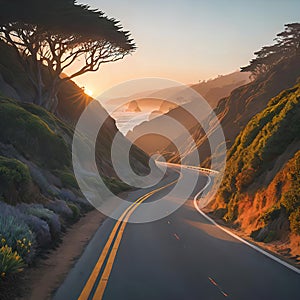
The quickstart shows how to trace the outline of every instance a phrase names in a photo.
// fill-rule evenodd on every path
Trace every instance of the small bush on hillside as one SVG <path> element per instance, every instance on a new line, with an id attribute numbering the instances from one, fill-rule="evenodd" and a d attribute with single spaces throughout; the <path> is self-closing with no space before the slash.
<path id="1" fill-rule="evenodd" d="M 271 179 L 275 162 L 287 149 L 287 145 L 299 140 L 300 132 L 300 84 L 298 83 L 295 87 L 282 93 L 270 100 L 266 108 L 251 119 L 236 139 L 234 144 L 228 152 L 226 170 L 217 197 L 220 207 L 225 204 L 228 212 L 224 217 L 225 220 L 231 222 L 236 220 L 238 212 L 236 209 L 239 201 L 243 201 L 245 193 L 254 194 L 257 189 L 255 182 L 264 183 L 264 175 L 269 174 L 266 178 L 266 182 Z M 300 150 L 290 162 L 280 176 L 282 183 L 276 186 L 276 195 L 274 192 L 274 203 L 277 203 L 278 207 L 273 208 L 261 217 L 262 221 L 266 224 L 271 220 L 276 219 L 279 215 L 281 210 L 285 209 L 285 213 L 284 218 L 291 216 L 293 231 L 297 232 L 297 214 L 295 211 L 300 205 Z M 271 235 L 268 240 L 274 239 Z"/>
<path id="2" fill-rule="evenodd" d="M 16 103 L 12 101 L 0 99 L 0 138 L 2 142 L 11 144 L 21 153 L 27 158 L 41 165 L 51 169 L 60 169 L 71 165 L 71 155 L 70 150 L 61 136 L 52 131 L 46 122 L 36 115 L 35 115 L 24 109 Z"/>
<path id="3" fill-rule="evenodd" d="M 17 252 L 18 251 L 13 251 L 12 248 L 7 245 L 0 247 L 0 278 L 4 278 L 8 275 L 17 273 L 22 271 L 25 266 L 25 264 L 22 258 Z"/>
<path id="4" fill-rule="evenodd" d="M 129 186 L 125 183 L 112 177 L 104 177 L 103 175 L 103 180 L 106 185 L 112 192 L 117 194 L 118 193 L 129 189 Z"/>
<path id="5" fill-rule="evenodd" d="M 29 189 L 31 181 L 31 177 L 27 166 L 21 162 L 15 159 L 11 159 L 1 156 L 0 157 L 0 196 L 3 200 L 12 204 L 16 204 L 21 196 L 24 202 L 29 195 Z"/>
<path id="6" fill-rule="evenodd" d="M 20 222 L 27 224 L 30 229 L 34 234 L 36 241 L 37 246 L 44 247 L 50 244 L 51 240 L 50 228 L 46 222 L 39 218 L 25 213 L 25 210 L 28 204 L 19 204 L 16 206 L 12 206 L 7 204 L 0 201 L 0 219 L 8 216 L 12 216 Z"/>
<path id="7" fill-rule="evenodd" d="M 72 216 L 73 215 L 72 211 L 68 205 L 69 204 L 65 201 L 57 199 L 50 201 L 47 203 L 45 205 L 46 208 L 52 211 L 58 215 L 64 218 L 68 218 Z"/>
<path id="8" fill-rule="evenodd" d="M 36 243 L 38 247 L 43 248 L 47 247 L 51 244 L 52 240 L 52 239 L 49 226 L 47 222 L 35 216 L 29 215 L 24 215 L 23 218 L 25 222 L 35 235 L 36 239 Z"/>
<path id="9" fill-rule="evenodd" d="M 244 188 L 248 186 L 254 181 L 255 173 L 254 169 L 250 168 L 251 169 L 244 170 L 237 175 L 236 180 L 236 187 L 238 191 L 240 191 Z"/>
<path id="10" fill-rule="evenodd" d="M 57 238 L 61 231 L 61 224 L 58 216 L 52 211 L 43 207 L 44 206 L 36 204 L 34 205 L 29 205 L 25 208 L 25 212 L 30 215 L 35 216 L 45 221 L 49 226 L 51 234 L 53 238 L 53 239 Z"/>
<path id="11" fill-rule="evenodd" d="M 68 207 L 72 210 L 73 216 L 72 214 L 72 219 L 75 221 L 79 219 L 80 215 L 80 210 L 78 206 L 72 203 L 68 203 Z"/>
<path id="12" fill-rule="evenodd" d="M 298 207 L 300 206 L 300 184 L 298 188 L 299 189 L 291 189 L 283 195 L 282 200 L 282 204 L 284 205 L 288 212 L 292 212 L 293 211 Z"/>
<path id="13" fill-rule="evenodd" d="M 224 217 L 223 219 L 227 222 L 232 222 L 236 220 L 238 216 L 238 206 L 236 200 L 234 200 L 229 203 L 227 207 L 227 213 Z"/>
<path id="14" fill-rule="evenodd" d="M 71 172 L 65 171 L 61 171 L 59 170 L 54 173 L 61 179 L 63 185 L 68 188 L 74 188 L 78 189 L 78 185 L 75 177 Z"/>
<path id="15" fill-rule="evenodd" d="M 300 235 L 300 207 L 298 207 L 295 211 L 291 213 L 289 218 L 290 224 L 290 228 L 292 232 L 298 235 Z"/>
<path id="16" fill-rule="evenodd" d="M 59 131 L 63 130 L 63 132 L 67 134 L 71 139 L 73 135 L 73 131 L 71 127 L 65 123 L 64 123 L 53 114 L 51 113 L 45 109 L 35 104 L 22 102 L 20 105 L 29 112 L 37 116 L 47 123 L 48 126 L 54 131 Z"/>
<path id="17" fill-rule="evenodd" d="M 0 215 L 0 237 L 1 245 L 3 246 L 7 245 L 12 248 L 12 251 L 17 251 L 22 258 L 27 262 L 31 261 L 34 255 L 34 249 L 36 241 L 34 233 L 30 229 L 24 222 L 20 220 L 13 216 L 6 216 Z"/>

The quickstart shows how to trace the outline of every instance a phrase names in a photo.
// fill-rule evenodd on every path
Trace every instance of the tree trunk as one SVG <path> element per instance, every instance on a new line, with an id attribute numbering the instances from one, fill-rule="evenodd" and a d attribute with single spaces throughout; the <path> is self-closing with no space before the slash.
<path id="1" fill-rule="evenodd" d="M 36 79 L 37 77 L 36 88 L 37 92 L 35 104 L 40 105 L 42 105 L 43 99 L 43 93 L 44 85 L 42 76 L 41 63 L 38 61 L 36 65 Z"/>
<path id="2" fill-rule="evenodd" d="M 55 78 L 57 79 L 54 79 L 51 85 L 44 93 L 42 97 L 42 100 L 41 105 L 49 111 L 53 113 L 56 113 L 57 108 L 58 104 L 58 91 L 60 86 L 59 83 L 59 78 Z"/>

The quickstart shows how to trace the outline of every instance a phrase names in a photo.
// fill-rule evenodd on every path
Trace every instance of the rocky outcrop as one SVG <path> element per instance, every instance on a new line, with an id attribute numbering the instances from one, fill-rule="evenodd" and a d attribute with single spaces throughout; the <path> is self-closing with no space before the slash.
<path id="1" fill-rule="evenodd" d="M 137 101 L 136 100 L 132 100 L 134 101 L 131 101 L 128 105 L 127 109 L 124 111 L 129 112 L 141 112 L 141 110 L 139 106 Z"/>

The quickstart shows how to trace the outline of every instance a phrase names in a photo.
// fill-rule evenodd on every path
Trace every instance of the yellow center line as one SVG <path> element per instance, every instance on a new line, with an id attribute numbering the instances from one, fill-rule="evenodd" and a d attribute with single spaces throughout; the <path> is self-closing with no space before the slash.
<path id="1" fill-rule="evenodd" d="M 93 300 L 97 300 L 102 299 L 108 280 L 113 266 L 114 262 L 124 231 L 125 227 L 127 224 L 128 220 L 137 207 L 148 198 L 155 193 L 170 186 L 179 180 L 177 178 L 176 180 L 160 188 L 156 189 L 149 193 L 145 195 L 145 197 L 136 203 L 136 205 L 130 209 L 123 222 L 117 236 L 112 249 L 109 256 L 108 260 L 102 275 L 98 286 L 94 295 Z"/>
<path id="2" fill-rule="evenodd" d="M 155 193 L 170 186 L 180 179 L 176 179 L 176 180 L 164 186 L 154 190 L 140 197 L 127 208 L 120 217 L 114 227 L 104 248 L 87 282 L 78 299 L 79 300 L 87 300 L 97 279 L 98 275 L 107 256 L 111 245 L 113 241 L 117 233 L 118 235 L 112 249 L 105 268 L 98 287 L 97 288 L 95 295 L 92 299 L 102 299 L 102 298 L 113 264 L 122 236 L 127 222 L 129 218 L 133 212 L 139 205 L 141 203 Z M 121 222 L 122 224 L 119 230 L 118 229 Z M 98 296 L 99 293 L 102 296 Z M 103 284 L 105 281 L 105 285 Z"/>

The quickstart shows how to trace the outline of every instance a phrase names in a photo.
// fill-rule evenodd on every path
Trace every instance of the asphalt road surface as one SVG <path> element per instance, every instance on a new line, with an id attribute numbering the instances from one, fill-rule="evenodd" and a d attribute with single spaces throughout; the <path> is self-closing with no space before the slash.
<path id="1" fill-rule="evenodd" d="M 201 174 L 198 183 L 189 200 L 174 213 L 163 219 L 149 223 L 141 224 L 134 224 L 113 220 L 108 218 L 99 229 L 76 264 L 54 296 L 55 300 L 95 299 L 116 300 L 214 300 L 223 299 L 252 300 L 300 300 L 300 275 L 246 245 L 223 231 L 211 223 L 194 208 L 193 196 L 207 184 L 208 176 Z M 141 202 L 146 201 L 154 201 L 172 189 L 172 185 L 178 178 L 178 174 L 171 171 L 169 176 L 153 189 L 132 191 L 128 195 L 128 200 Z M 139 207 L 134 206 L 123 215 L 125 222 Z M 189 176 L 187 171 L 184 176 Z"/>

